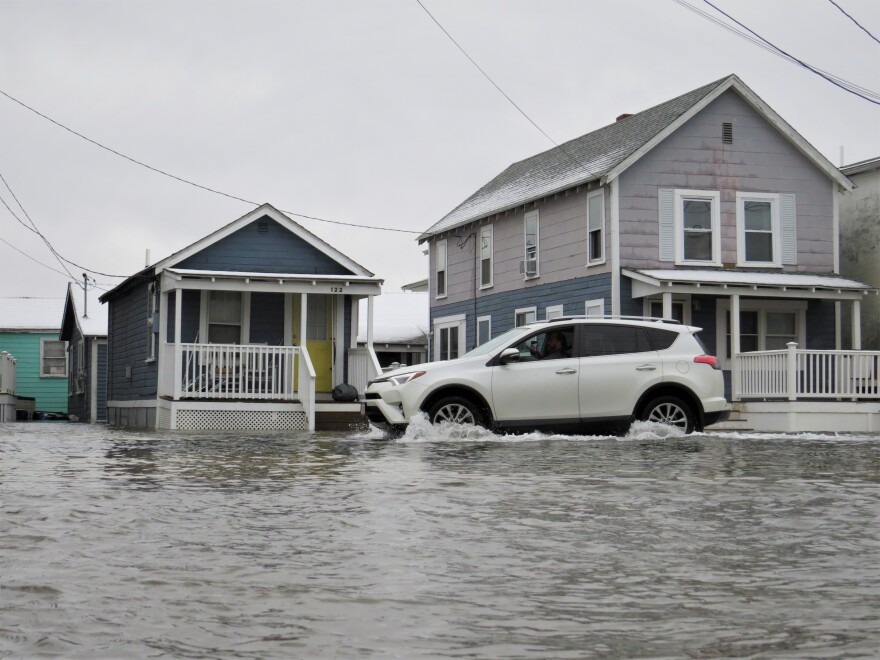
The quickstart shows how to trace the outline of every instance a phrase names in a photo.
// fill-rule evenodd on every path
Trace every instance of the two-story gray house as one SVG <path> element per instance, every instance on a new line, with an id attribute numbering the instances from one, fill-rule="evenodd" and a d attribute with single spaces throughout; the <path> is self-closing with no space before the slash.
<path id="1" fill-rule="evenodd" d="M 432 359 L 451 359 L 518 324 L 564 315 L 626 315 L 674 318 L 704 328 L 703 340 L 728 368 L 732 353 L 783 348 L 792 340 L 805 347 L 832 349 L 839 345 L 840 303 L 857 307 L 870 286 L 838 276 L 838 199 L 854 185 L 734 74 L 639 113 L 619 116 L 616 122 L 508 167 L 422 234 L 418 240 L 430 245 Z"/>

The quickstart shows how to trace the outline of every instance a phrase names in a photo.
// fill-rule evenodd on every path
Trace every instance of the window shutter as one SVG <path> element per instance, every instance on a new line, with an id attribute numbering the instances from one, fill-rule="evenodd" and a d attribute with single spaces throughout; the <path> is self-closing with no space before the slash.
<path id="1" fill-rule="evenodd" d="M 791 194 L 781 194 L 779 205 L 781 241 L 781 260 L 784 265 L 793 265 L 797 264 L 797 239 L 796 224 L 795 195 Z"/>
<path id="2" fill-rule="evenodd" d="M 674 261 L 675 257 L 675 238 L 674 215 L 674 190 L 670 189 L 658 189 L 658 196 L 659 243 L 659 261 Z"/>

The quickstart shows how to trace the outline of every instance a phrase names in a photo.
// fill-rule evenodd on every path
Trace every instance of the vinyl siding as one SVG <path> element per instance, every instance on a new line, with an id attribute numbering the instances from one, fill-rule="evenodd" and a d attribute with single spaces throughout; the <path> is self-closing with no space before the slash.
<path id="1" fill-rule="evenodd" d="M 104 341 L 99 341 L 94 344 L 98 352 L 97 367 L 97 372 L 92 377 L 97 379 L 97 419 L 92 421 L 98 421 L 103 422 L 107 421 L 107 409 L 106 405 L 107 399 L 107 343 Z"/>
<path id="2" fill-rule="evenodd" d="M 123 400 L 154 399 L 157 394 L 157 369 L 158 361 L 146 362 L 148 356 L 147 297 L 148 282 L 144 281 L 136 284 L 109 302 L 108 355 L 108 367 L 109 389 L 107 396 L 111 400 Z M 130 377 L 126 376 L 126 367 L 132 368 Z"/>
<path id="3" fill-rule="evenodd" d="M 431 323 L 433 328 L 434 319 L 461 314 L 466 316 L 466 328 L 465 351 L 474 348 L 476 337 L 475 321 L 477 317 L 491 316 L 491 332 L 492 338 L 514 327 L 515 309 L 533 306 L 537 307 L 537 318 L 544 319 L 547 307 L 562 304 L 564 315 L 584 315 L 586 301 L 601 298 L 605 300 L 606 312 L 610 312 L 610 275 L 606 273 L 589 277 L 583 277 L 555 283 L 539 285 L 513 291 L 482 296 L 476 300 L 464 301 L 431 308 Z"/>
<path id="4" fill-rule="evenodd" d="M 0 334 L 0 352 L 6 351 L 16 358 L 16 394 L 35 398 L 35 409 L 39 411 L 66 413 L 68 409 L 68 378 L 45 378 L 40 376 L 40 339 L 58 340 L 59 333 L 36 333 L 10 332 Z"/>
<path id="5" fill-rule="evenodd" d="M 335 275 L 349 275 L 353 273 L 268 217 L 264 216 L 211 245 L 194 255 L 175 265 L 176 268 L 214 271 L 225 271 Z M 264 233 L 259 232 L 259 223 L 266 223 L 268 231 Z"/>
<path id="6" fill-rule="evenodd" d="M 546 199 L 508 213 L 495 216 L 478 224 L 469 225 L 442 237 L 447 240 L 447 298 L 436 299 L 435 238 L 430 243 L 430 288 L 433 306 L 444 306 L 472 299 L 476 290 L 477 298 L 490 297 L 524 288 L 531 288 L 562 282 L 570 279 L 609 272 L 607 262 L 587 267 L 587 188 L 582 187 Z M 524 259 L 524 215 L 536 209 L 539 214 L 539 276 L 526 280 L 520 270 L 520 264 Z M 493 287 L 481 289 L 474 275 L 479 276 L 477 245 L 480 226 L 493 225 Z M 604 254 L 608 254 L 610 247 L 607 217 L 610 200 L 607 187 L 605 193 L 605 211 Z"/>
<path id="7" fill-rule="evenodd" d="M 826 175 L 814 166 L 782 135 L 733 91 L 728 90 L 620 176 L 620 240 L 621 266 L 632 268 L 673 268 L 673 262 L 659 260 L 658 190 L 679 188 L 721 191 L 721 262 L 734 265 L 737 261 L 736 192 L 792 193 L 796 199 L 797 264 L 784 267 L 785 271 L 831 272 L 833 268 L 833 205 L 831 184 Z M 733 144 L 721 144 L 722 122 L 733 122 Z"/>

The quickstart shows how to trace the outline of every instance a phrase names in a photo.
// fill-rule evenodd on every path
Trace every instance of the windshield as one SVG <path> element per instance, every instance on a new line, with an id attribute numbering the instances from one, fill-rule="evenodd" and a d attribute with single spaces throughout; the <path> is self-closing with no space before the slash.
<path id="1" fill-rule="evenodd" d="M 525 326 L 521 326 L 510 330 L 473 349 L 461 357 L 472 357 L 489 354 L 499 347 L 504 345 L 517 336 L 531 329 Z"/>

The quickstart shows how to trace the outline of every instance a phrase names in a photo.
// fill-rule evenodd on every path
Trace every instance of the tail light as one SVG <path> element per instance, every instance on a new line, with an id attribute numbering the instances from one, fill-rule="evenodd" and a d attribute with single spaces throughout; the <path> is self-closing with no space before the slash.
<path id="1" fill-rule="evenodd" d="M 700 363 L 709 364 L 713 368 L 720 371 L 721 367 L 720 362 L 716 356 L 706 355 L 699 355 L 694 358 L 694 363 Z"/>

